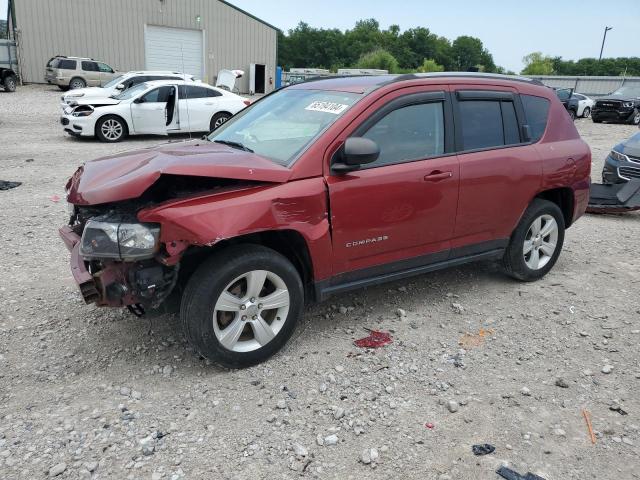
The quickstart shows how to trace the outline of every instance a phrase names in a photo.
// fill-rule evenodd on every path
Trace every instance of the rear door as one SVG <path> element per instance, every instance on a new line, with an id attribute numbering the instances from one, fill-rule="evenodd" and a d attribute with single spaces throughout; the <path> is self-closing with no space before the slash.
<path id="1" fill-rule="evenodd" d="M 173 107 L 175 103 L 176 94 L 174 86 L 162 86 L 151 90 L 131 103 L 131 114 L 134 127 L 136 134 L 152 134 L 163 135 L 167 134 L 167 127 L 168 115 L 173 113 Z"/>
<path id="2" fill-rule="evenodd" d="M 452 89 L 453 108 L 456 127 L 456 139 L 460 168 L 460 191 L 456 226 L 452 242 L 453 254 L 472 254 L 505 246 L 520 217 L 540 187 L 542 175 L 542 165 L 538 154 L 525 135 L 528 135 L 523 127 L 525 120 L 520 98 L 516 91 L 507 87 L 492 87 L 489 91 L 486 86 L 460 85 Z"/>
<path id="3" fill-rule="evenodd" d="M 328 173 L 326 180 L 329 190 L 334 258 L 333 275 L 343 274 L 342 281 L 357 281 L 369 277 L 447 259 L 450 239 L 454 230 L 458 192 L 458 161 L 453 151 L 453 126 L 447 85 L 408 88 L 387 95 L 368 108 L 337 141 L 343 141 L 348 137 L 366 137 L 378 143 L 381 153 L 377 161 L 347 174 Z"/>
<path id="4" fill-rule="evenodd" d="M 222 107 L 221 103 L 222 95 L 215 90 L 200 86 L 190 85 L 179 85 L 179 109 L 181 122 L 180 127 L 181 131 L 199 132 L 210 131 L 210 123 L 212 118 Z"/>

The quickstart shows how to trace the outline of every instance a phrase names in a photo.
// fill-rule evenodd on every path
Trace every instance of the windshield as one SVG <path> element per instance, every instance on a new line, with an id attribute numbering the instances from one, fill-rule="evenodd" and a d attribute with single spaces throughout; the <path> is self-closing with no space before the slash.
<path id="1" fill-rule="evenodd" d="M 341 92 L 314 90 L 294 90 L 286 89 L 268 96 L 234 117 L 209 135 L 210 141 L 237 145 L 282 165 L 287 165 L 301 153 L 312 141 L 350 108 L 362 95 Z"/>
<path id="2" fill-rule="evenodd" d="M 105 84 L 103 88 L 110 88 L 116 86 L 117 84 L 121 82 L 124 77 L 123 75 L 122 75 L 115 78 L 106 84 Z"/>
<path id="3" fill-rule="evenodd" d="M 147 84 L 142 83 L 135 86 L 116 95 L 112 95 L 111 97 L 118 100 L 125 100 L 130 99 L 145 91 L 149 88 Z"/>
<path id="4" fill-rule="evenodd" d="M 634 86 L 623 86 L 618 89 L 611 94 L 614 95 L 625 96 L 632 97 L 636 97 L 640 98 L 640 87 Z"/>

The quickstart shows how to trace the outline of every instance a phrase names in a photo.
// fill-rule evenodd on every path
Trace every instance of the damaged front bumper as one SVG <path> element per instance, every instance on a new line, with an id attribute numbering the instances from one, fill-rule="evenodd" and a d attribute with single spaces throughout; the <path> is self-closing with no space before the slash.
<path id="1" fill-rule="evenodd" d="M 178 274 L 178 264 L 171 266 L 160 263 L 153 259 L 137 262 L 108 261 L 87 261 L 80 255 L 81 236 L 69 226 L 65 226 L 59 229 L 60 236 L 71 254 L 70 263 L 72 274 L 85 302 L 89 304 L 93 303 L 99 306 L 120 307 L 129 307 L 136 306 L 135 311 L 158 307 L 169 295 L 173 290 L 177 282 Z"/>

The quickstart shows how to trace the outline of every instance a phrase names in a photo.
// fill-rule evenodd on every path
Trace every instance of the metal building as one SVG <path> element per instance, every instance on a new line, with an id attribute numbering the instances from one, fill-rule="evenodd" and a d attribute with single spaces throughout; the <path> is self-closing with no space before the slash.
<path id="1" fill-rule="evenodd" d="M 241 92 L 266 93 L 274 89 L 277 54 L 277 28 L 222 0 L 9 0 L 9 28 L 17 41 L 21 75 L 24 82 L 43 82 L 46 62 L 55 55 L 88 57 L 105 62 L 119 71 L 142 70 L 161 70 L 184 71 L 212 83 L 220 69 L 237 69 L 245 71 L 245 76 L 237 82 Z"/>

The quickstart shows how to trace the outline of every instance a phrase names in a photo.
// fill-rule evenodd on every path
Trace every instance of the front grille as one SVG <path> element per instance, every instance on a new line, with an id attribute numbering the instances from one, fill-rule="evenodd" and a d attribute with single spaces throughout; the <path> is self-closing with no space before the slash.
<path id="1" fill-rule="evenodd" d="M 622 103 L 623 102 L 617 101 L 608 100 L 604 100 L 602 101 L 598 101 L 596 102 L 596 106 L 597 108 L 608 109 L 617 109 L 621 107 Z"/>
<path id="2" fill-rule="evenodd" d="M 634 178 L 640 178 L 640 168 L 630 167 L 619 167 L 618 170 L 619 176 L 623 178 L 629 179 Z"/>
<path id="3" fill-rule="evenodd" d="M 631 162 L 638 163 L 640 164 L 640 157 L 627 155 L 627 156 Z"/>

